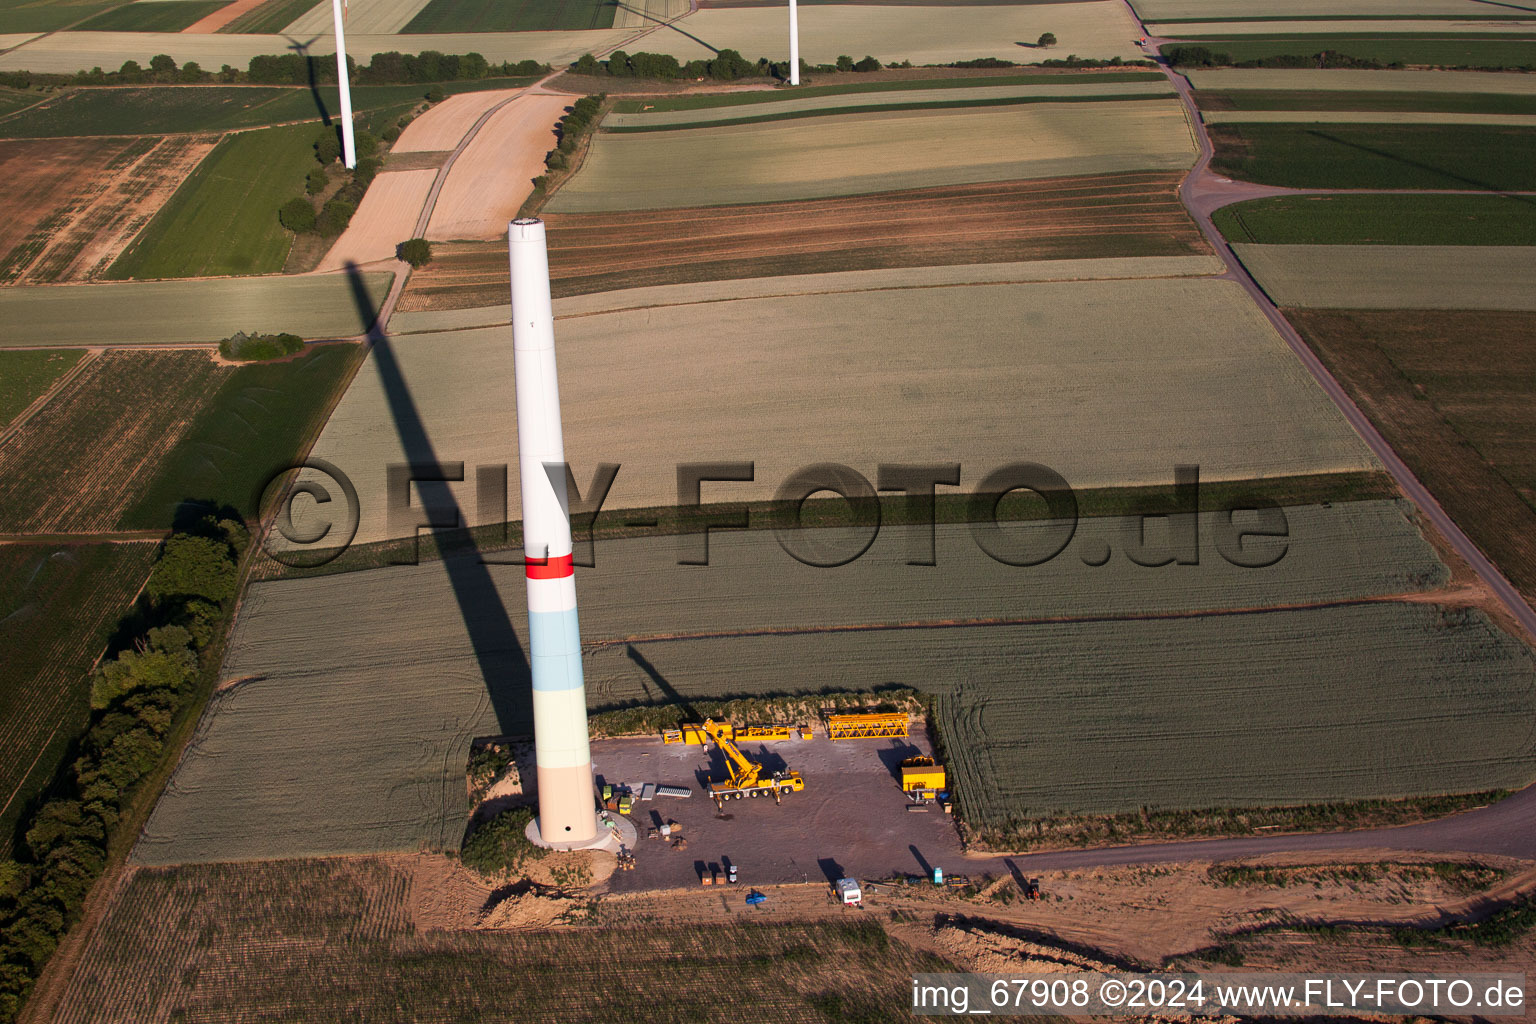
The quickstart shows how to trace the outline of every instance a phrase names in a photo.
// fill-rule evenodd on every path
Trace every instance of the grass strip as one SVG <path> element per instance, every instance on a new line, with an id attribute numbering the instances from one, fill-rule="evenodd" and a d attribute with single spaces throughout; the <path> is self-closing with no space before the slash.
<path id="1" fill-rule="evenodd" d="M 1320 111 L 1472 113 L 1527 114 L 1536 113 L 1536 96 L 1498 93 L 1472 93 L 1293 90 L 1260 90 L 1196 91 L 1193 98 L 1201 111 Z"/>
<path id="2" fill-rule="evenodd" d="M 78 31 L 144 32 L 180 32 L 194 23 L 226 6 L 226 0 L 176 0 L 172 2 L 131 3 L 105 11 L 71 28 Z"/>
<path id="3" fill-rule="evenodd" d="M 321 566 L 288 566 L 268 557 L 257 557 L 252 579 L 304 578 L 358 571 L 470 553 L 516 552 L 522 545 L 520 521 L 425 533 L 418 539 L 397 539 L 352 546 Z M 1374 472 L 1346 473 L 1268 478 L 1263 480 L 1201 482 L 1200 511 L 1215 511 L 1236 507 L 1245 499 L 1259 498 L 1287 506 L 1395 498 L 1398 492 L 1388 476 Z M 697 532 L 701 522 L 708 522 L 722 509 L 747 509 L 749 530 L 784 528 L 786 510 L 773 500 L 682 508 L 669 506 L 600 511 L 594 518 L 590 512 L 572 511 L 572 525 L 579 549 L 582 541 L 682 535 Z M 1080 517 L 1125 516 L 1161 511 L 1173 497 L 1170 486 L 1098 488 L 1076 492 Z M 850 526 L 849 505 L 840 498 L 806 500 L 796 529 L 836 528 Z M 970 495 L 942 493 L 935 498 L 934 522 L 942 524 L 974 522 Z M 1008 498 L 996 508 L 999 522 L 1035 521 L 1050 517 L 1045 502 L 1037 497 L 1027 500 Z M 882 496 L 880 522 L 886 526 L 910 525 L 924 522 L 901 496 Z M 318 560 L 331 552 L 313 551 L 305 554 Z"/>
<path id="4" fill-rule="evenodd" d="M 1536 199 L 1508 196 L 1424 195 L 1334 195 L 1297 197 L 1286 196 L 1237 203 L 1217 210 L 1212 220 L 1228 241 L 1276 244 L 1495 245 L 1514 246 L 1536 245 Z"/>
<path id="5" fill-rule="evenodd" d="M 949 79 L 922 79 L 851 83 L 825 86 L 814 86 L 617 100 L 612 107 L 616 113 L 660 112 L 703 109 L 822 96 L 911 90 L 968 88 L 1020 85 L 1050 85 L 1167 80 L 1160 72 L 1131 72 L 1127 73 L 1086 74 L 979 76 Z"/>
<path id="6" fill-rule="evenodd" d="M 754 116 L 745 116 L 713 121 L 613 127 L 603 129 L 610 134 L 626 134 L 704 128 L 714 128 L 833 115 L 920 110 L 989 107 L 1039 103 L 1107 102 L 1173 98 L 1177 93 L 1168 93 L 1082 96 L 1016 97 L 1001 97 L 961 101 L 909 102 L 889 104 L 809 109 Z"/>

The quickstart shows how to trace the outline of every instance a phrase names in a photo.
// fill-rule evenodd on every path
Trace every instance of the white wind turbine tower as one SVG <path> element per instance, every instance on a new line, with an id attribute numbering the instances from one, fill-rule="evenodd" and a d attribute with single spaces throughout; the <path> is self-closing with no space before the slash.
<path id="1" fill-rule="evenodd" d="M 790 72 L 790 85 L 800 85 L 797 5 L 796 0 L 789 0 Z"/>
<path id="2" fill-rule="evenodd" d="M 343 25 L 346 13 L 346 0 L 332 0 L 333 11 L 340 100 L 340 118 L 342 130 L 344 164 L 349 170 L 356 167 L 356 158 L 353 119 Z"/>

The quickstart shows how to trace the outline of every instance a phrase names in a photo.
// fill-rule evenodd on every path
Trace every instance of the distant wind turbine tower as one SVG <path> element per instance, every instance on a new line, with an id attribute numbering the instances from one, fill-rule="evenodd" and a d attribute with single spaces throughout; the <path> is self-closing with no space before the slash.
<path id="1" fill-rule="evenodd" d="M 345 0 L 332 0 L 340 101 L 340 118 L 342 130 L 344 164 L 349 170 L 356 167 L 356 158 L 353 119 L 343 24 L 346 12 Z"/>
<path id="2" fill-rule="evenodd" d="M 790 72 L 790 85 L 800 85 L 799 65 L 800 61 L 799 53 L 797 5 L 796 0 L 789 0 Z"/>

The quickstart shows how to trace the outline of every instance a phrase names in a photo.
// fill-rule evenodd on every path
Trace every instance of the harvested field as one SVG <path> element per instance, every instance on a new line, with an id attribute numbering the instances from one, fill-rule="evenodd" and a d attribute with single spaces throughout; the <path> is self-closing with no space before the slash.
<path id="1" fill-rule="evenodd" d="M 1374 460 L 1238 288 L 1230 283 L 1177 279 L 981 285 L 782 296 L 670 306 L 662 316 L 645 307 L 562 319 L 560 327 L 566 451 L 578 468 L 609 460 L 626 466 L 608 502 L 613 508 L 675 504 L 675 462 L 754 457 L 760 483 L 711 485 L 711 501 L 765 500 L 794 469 L 828 459 L 873 472 L 876 462 L 962 461 L 973 478 L 1022 457 L 1048 464 L 1079 488 L 1168 482 L 1175 462 L 1199 463 L 1208 480 L 1369 470 Z M 373 354 L 322 433 L 315 452 L 351 475 L 362 504 L 358 544 L 385 538 L 384 466 L 430 458 L 399 439 L 423 435 L 440 459 L 497 465 L 515 458 L 513 417 L 504 395 L 511 371 L 505 328 L 400 337 Z M 414 409 L 394 413 L 385 389 L 406 381 Z M 935 322 L 947 338 L 945 368 L 936 372 L 930 350 Z M 1136 322 L 1136 332 L 1105 339 L 1102 322 Z M 860 374 L 859 401 L 846 401 L 844 375 Z M 701 338 L 754 339 L 741 343 L 701 346 Z M 839 339 L 831 357 L 826 338 Z"/>
<path id="2" fill-rule="evenodd" d="M 23 212 L 1 232 L 11 237 L 38 214 L 43 214 L 0 261 L 0 283 L 43 283 L 93 280 L 101 277 L 189 175 L 215 147 L 216 137 L 179 136 L 175 137 L 100 140 L 123 147 L 114 158 L 90 176 L 81 175 L 77 166 L 59 165 L 59 149 L 74 149 L 69 143 L 30 141 L 0 143 L 0 170 L 13 172 L 25 183 L 37 182 L 40 172 L 54 179 L 51 187 L 37 183 L 51 193 L 51 205 Z M 31 188 L 6 206 L 27 200 Z M 3 158 L 12 152 L 17 159 Z"/>
<path id="3" fill-rule="evenodd" d="M 268 0 L 223 0 L 218 8 L 181 31 L 188 33 L 211 33 L 219 31 L 264 4 Z"/>
<path id="4" fill-rule="evenodd" d="M 1210 556 L 1197 567 L 1146 569 L 1118 556 L 1097 570 L 1075 555 L 1109 544 L 1121 549 L 1135 520 L 1088 519 L 1072 553 L 1032 569 L 1007 568 L 981 554 L 964 526 L 938 527 L 937 567 L 910 568 L 903 531 L 888 531 L 866 557 L 830 573 L 796 562 L 765 531 L 713 537 L 710 570 L 678 565 L 675 538 L 601 542 L 595 568 L 580 571 L 588 700 L 596 708 L 662 700 L 664 687 L 690 697 L 818 692 L 830 683 L 861 689 L 896 683 L 948 695 L 970 715 L 1020 692 L 1018 665 L 1044 656 L 1045 671 L 1030 670 L 1029 699 L 1071 715 L 1116 679 L 1137 679 L 1138 699 L 1085 720 L 1102 735 L 1139 734 L 1129 721 L 1150 706 L 1193 713 L 1174 695 L 1197 680 L 1239 704 L 1276 688 L 1318 704 L 1312 730 L 1335 715 L 1354 728 L 1355 764 L 1369 764 L 1417 728 L 1441 730 L 1460 713 L 1443 701 L 1448 686 L 1480 686 L 1482 695 L 1455 729 L 1481 730 L 1483 761 L 1426 756 L 1404 791 L 1505 786 L 1528 767 L 1530 732 L 1514 723 L 1536 697 L 1529 655 L 1475 613 L 1445 612 L 1463 627 L 1437 626 L 1436 609 L 1343 607 L 1308 612 L 1160 618 L 1190 609 L 1302 604 L 1438 585 L 1446 572 L 1394 502 L 1289 509 L 1292 550 L 1269 570 L 1243 570 Z M 251 587 L 222 675 L 233 681 L 210 712 L 135 855 L 146 864 L 432 847 L 464 820 L 462 765 L 470 735 L 521 731 L 529 720 L 520 566 L 456 560 Z M 1031 772 L 1026 784 L 1061 794 L 1052 806 L 1099 810 L 1111 781 L 1128 805 L 1208 806 L 1219 796 L 1235 803 L 1271 803 L 1271 759 L 1293 761 L 1282 777 L 1305 798 L 1326 784 L 1325 760 L 1294 764 L 1306 740 L 1272 741 L 1246 774 L 1170 796 L 1157 770 L 1214 741 L 1225 759 L 1252 755 L 1247 732 L 1230 749 L 1204 724 L 1133 746 L 1145 763 L 1085 773 L 1075 753 L 1087 724 L 1076 730 L 1032 732 L 1031 750 L 1059 769 Z M 1350 662 L 1307 641 L 1314 636 L 1349 636 L 1368 649 L 1400 649 L 1404 667 L 1419 659 L 1431 668 L 1375 675 L 1399 696 L 1389 705 L 1362 697 L 1358 683 L 1339 685 Z M 1363 797 L 1382 781 L 1343 773 Z M 1429 749 L 1448 752 L 1472 733 L 1456 731 Z M 1062 616 L 1086 616 L 1082 623 L 1013 624 Z M 1133 651 L 1085 664 L 1082 651 L 1124 651 Z M 959 785 L 992 786 L 995 778 L 982 773 Z M 843 535 L 823 532 L 814 541 L 837 545 Z M 637 579 L 645 579 L 646 602 L 634 601 Z M 1014 742 L 1002 731 L 988 751 Z M 1149 785 L 1127 784 L 1145 768 Z"/>
<path id="5" fill-rule="evenodd" d="M 1536 127 L 1536 114 L 1514 114 L 1459 112 L 1314 110 L 1242 110 L 1238 111 L 1205 111 L 1202 119 L 1208 124 L 1235 123 L 1393 124 L 1493 125 L 1497 126 Z"/>
<path id="6" fill-rule="evenodd" d="M 158 545 L 153 543 L 56 546 L 14 544 L 0 545 L 0 720 L 0 849 L 9 853 L 14 829 L 29 803 L 52 779 L 89 714 L 88 672 L 105 647 L 147 576 Z"/>
<path id="7" fill-rule="evenodd" d="M 1138 33 L 1124 6 L 1111 0 L 1045 5 L 899 7 L 894 10 L 872 5 L 819 5 L 800 14 L 800 56 L 811 64 L 832 63 L 852 47 L 888 63 L 910 60 L 915 64 L 940 64 L 958 60 L 992 57 L 1024 62 L 1075 55 L 1098 59 L 1143 57 L 1135 43 Z M 711 57 L 711 48 L 733 48 L 752 58 L 787 59 L 788 40 L 781 8 L 702 9 L 670 28 L 662 28 L 644 38 L 644 50 L 674 54 L 681 60 Z M 1044 32 L 1055 33 L 1059 45 L 1041 51 L 1032 44 Z"/>
<path id="8" fill-rule="evenodd" d="M 361 357 L 360 345 L 320 345 L 289 361 L 240 365 L 225 375 L 217 392 L 201 407 L 178 445 L 160 458 L 122 518 L 127 528 L 156 529 L 173 522 L 186 499 L 238 509 L 248 521 L 255 521 L 258 511 L 254 506 L 256 492 L 281 468 L 287 466 L 318 432 L 332 400 L 351 375 Z"/>
<path id="9" fill-rule="evenodd" d="M 397 244 L 413 236 L 415 226 L 437 174 L 435 169 L 381 173 L 375 178 L 347 229 L 335 242 L 317 268 L 317 272 L 340 271 L 350 262 L 359 265 L 394 259 Z"/>
<path id="10" fill-rule="evenodd" d="M 493 114 L 452 167 L 437 200 L 425 235 L 433 239 L 488 238 L 505 234 L 507 222 L 513 218 L 531 191 L 533 178 L 545 172 L 544 156 L 557 142 L 554 125 L 569 104 L 569 96 L 528 94 L 517 98 Z"/>
<path id="11" fill-rule="evenodd" d="M 1283 196 L 1234 204 L 1215 211 L 1214 221 L 1230 241 L 1277 244 L 1367 244 L 1445 246 L 1536 246 L 1536 204 L 1524 197 L 1445 195 L 1376 195 Z"/>
<path id="12" fill-rule="evenodd" d="M 445 152 L 455 149 L 467 132 L 480 117 L 495 106 L 517 95 L 518 90 L 507 89 L 463 93 L 449 97 L 413 120 L 391 147 L 391 155 L 415 152 Z"/>
<path id="13" fill-rule="evenodd" d="M 357 11 L 347 10 L 347 34 L 392 34 L 400 32 L 430 0 L 375 0 L 369 4 L 359 4 Z M 334 31 L 330 4 L 319 4 L 300 15 L 283 30 L 287 34 L 306 38 Z"/>
<path id="14" fill-rule="evenodd" d="M 652 285 L 898 267 L 1041 260 L 1192 255 L 1208 251 L 1177 197 L 1178 174 L 1144 173 L 932 188 L 843 198 L 611 214 L 548 214 L 551 272 L 556 296 Z M 401 310 L 504 302 L 509 286 L 504 246 L 489 243 L 446 248 L 413 275 Z"/>
<path id="15" fill-rule="evenodd" d="M 309 339 L 347 337 L 365 333 L 371 320 L 359 311 L 351 285 L 343 274 L 206 280 L 120 283 L 65 287 L 17 287 L 0 289 L 0 319 L 9 329 L 0 338 L 0 347 L 99 346 L 105 344 L 139 346 L 211 344 L 238 331 L 293 332 Z M 363 280 L 374 310 L 378 309 L 393 280 L 392 273 L 367 273 Z"/>
<path id="16" fill-rule="evenodd" d="M 956 108 L 1075 98 L 1090 100 L 1126 99 L 1141 95 L 1166 98 L 1173 94 L 1167 82 L 1103 81 L 1092 83 L 1056 83 L 1051 77 L 1037 76 L 1028 84 L 870 91 L 858 93 L 835 92 L 795 99 L 670 110 L 660 109 L 608 115 L 601 124 L 606 131 L 660 130 L 679 126 L 718 123 L 744 123 L 750 120 L 775 120 L 846 113 L 862 109 L 913 109 L 930 106 Z"/>
<path id="17" fill-rule="evenodd" d="M 1536 129 L 1466 125 L 1344 125 L 1340 126 L 1256 125 L 1211 125 L 1209 133 L 1217 151 L 1210 166 L 1218 173 L 1257 183 L 1304 188 L 1348 188 L 1504 191 L 1536 190 Z"/>
<path id="18" fill-rule="evenodd" d="M 1536 76 L 1529 75 L 1485 72 L 1447 72 L 1420 70 L 1357 70 L 1219 69 L 1211 70 L 1191 69 L 1186 75 L 1197 90 L 1322 90 L 1407 92 L 1504 93 L 1529 96 L 1536 95 Z"/>
<path id="19" fill-rule="evenodd" d="M 661 21 L 670 21 L 681 17 L 690 11 L 690 0 L 639 0 L 639 2 L 622 4 L 614 15 L 613 27 L 619 29 L 635 29 L 650 28 Z M 700 7 L 711 6 L 707 3 L 700 3 Z"/>
<path id="20" fill-rule="evenodd" d="M 134 872 L 95 935 L 53 1019 L 65 1024 L 118 1021 L 125 1012 L 143 1024 L 164 1024 L 192 1012 L 211 1024 L 244 1020 L 256 1005 L 268 1021 L 298 1023 L 358 1014 L 372 1022 L 410 1022 L 431 1019 L 549 1024 L 591 1020 L 728 1022 L 739 1020 L 743 1004 L 760 1008 L 785 1024 L 821 1024 L 830 1019 L 892 1020 L 903 1013 L 913 972 L 955 970 L 950 962 L 888 937 L 872 919 L 805 921 L 764 920 L 595 928 L 438 930 L 412 920 L 427 873 L 398 858 L 200 866 Z M 318 983 L 294 986 L 294 971 Z M 729 910 L 746 910 L 737 892 Z"/>
<path id="21" fill-rule="evenodd" d="M 277 210 L 294 195 L 308 168 L 314 166 L 313 143 L 318 130 L 311 123 L 244 133 L 226 138 L 180 186 L 131 247 L 110 267 L 110 277 L 144 279 L 271 273 L 281 271 L 294 238 L 278 222 Z"/>
<path id="22" fill-rule="evenodd" d="M 62 376 L 74 367 L 85 353 L 79 350 L 50 350 L 6 351 L 0 350 L 0 432 L 53 385 Z"/>
<path id="23" fill-rule="evenodd" d="M 222 32 L 236 34 L 274 33 L 282 32 L 295 18 L 324 0 L 257 0 L 253 3 L 248 0 L 236 0 L 241 7 L 251 4 L 248 9 L 217 30 Z"/>
<path id="24" fill-rule="evenodd" d="M 225 4 L 225 0 L 146 0 L 114 7 L 79 24 L 81 31 L 125 32 L 181 32 L 202 19 L 219 11 Z"/>
<path id="25" fill-rule="evenodd" d="M 1233 249 L 1277 305 L 1310 308 L 1368 309 L 1475 309 L 1536 311 L 1536 246 L 1256 245 L 1237 243 Z"/>
<path id="26" fill-rule="evenodd" d="M 1445 509 L 1530 600 L 1536 597 L 1536 464 L 1531 455 L 1535 441 L 1536 325 L 1527 313 L 1287 310 L 1288 317 Z"/>
<path id="27" fill-rule="evenodd" d="M 0 70 L 72 73 L 98 66 L 116 68 L 129 58 L 144 64 L 150 54 L 166 53 L 181 63 L 191 60 L 210 70 L 227 63 L 243 68 L 253 56 L 283 53 L 290 42 L 279 27 L 262 26 L 271 34 L 70 32 L 44 35 L 0 56 Z M 447 53 L 481 52 L 491 62 L 534 60 L 556 64 L 570 63 L 586 52 L 605 52 L 634 35 L 632 30 L 574 31 L 479 33 L 448 33 L 427 35 L 347 34 L 348 50 L 356 54 L 396 51 L 417 53 L 430 50 Z M 315 39 L 309 51 L 315 58 L 335 53 L 329 32 Z M 296 6 L 287 19 L 296 18 L 305 8 Z"/>
<path id="28" fill-rule="evenodd" d="M 604 0 L 517 0 L 511 3 L 497 3 L 492 0 L 431 0 L 424 4 L 414 0 L 412 4 L 416 9 L 406 23 L 387 30 L 409 33 L 462 32 L 497 32 L 606 29 L 614 27 L 618 5 Z"/>
<path id="29" fill-rule="evenodd" d="M 1476 8 L 1462 0 L 1260 0 L 1243 4 L 1240 10 L 1243 18 L 1284 18 L 1304 16 L 1332 17 L 1354 15 L 1398 18 L 1447 15 L 1470 16 Z M 1233 17 L 1237 13 L 1228 0 L 1133 0 L 1133 6 L 1144 21 Z M 1518 2 L 1488 10 L 1489 16 L 1519 17 L 1526 4 Z"/>
<path id="30" fill-rule="evenodd" d="M 580 213 L 814 198 L 894 189 L 1138 170 L 1175 170 L 1189 166 L 1194 148 L 1181 106 L 1156 99 L 1103 103 L 1039 104 L 990 110 L 879 112 L 821 117 L 804 121 L 626 134 L 599 133 L 581 170 L 545 206 L 552 213 Z"/>
<path id="31" fill-rule="evenodd" d="M 228 371 L 217 367 L 204 351 L 143 352 L 108 351 L 87 366 L 9 439 L 0 457 L 0 533 L 102 532 L 113 530 L 157 466 L 187 430 L 201 405 L 213 394 Z"/>

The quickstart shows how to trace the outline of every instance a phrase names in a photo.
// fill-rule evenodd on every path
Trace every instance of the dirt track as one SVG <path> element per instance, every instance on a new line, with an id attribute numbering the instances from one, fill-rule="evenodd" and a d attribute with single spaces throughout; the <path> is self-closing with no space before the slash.
<path id="1" fill-rule="evenodd" d="M 450 170 L 432 212 L 425 236 L 433 239 L 490 238 L 505 233 L 507 221 L 514 217 L 532 189 L 532 179 L 545 171 L 544 157 L 558 140 L 553 127 L 570 101 L 568 96 L 527 92 L 494 112 L 474 136 Z"/>

